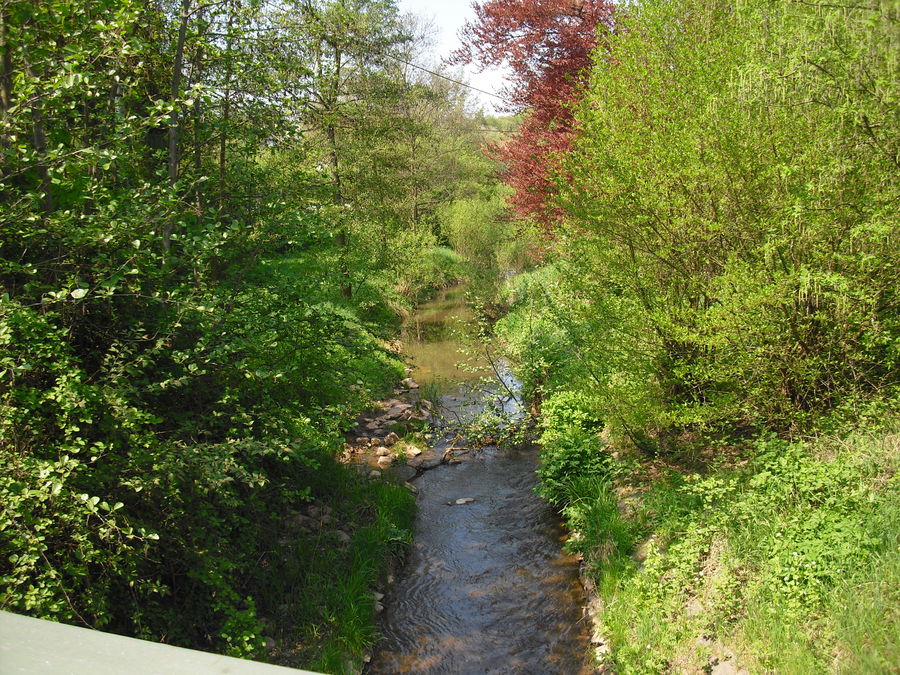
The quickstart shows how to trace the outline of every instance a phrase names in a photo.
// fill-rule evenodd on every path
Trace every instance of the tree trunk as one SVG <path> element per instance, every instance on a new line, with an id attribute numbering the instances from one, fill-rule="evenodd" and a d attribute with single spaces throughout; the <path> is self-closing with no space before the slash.
<path id="1" fill-rule="evenodd" d="M 5 115 L 11 106 L 12 102 L 12 66 L 11 47 L 7 38 L 7 19 L 6 12 L 0 7 L 0 111 Z"/>
<path id="2" fill-rule="evenodd" d="M 5 119 L 8 111 L 12 104 L 13 97 L 12 90 L 12 65 L 11 48 L 7 36 L 7 19 L 5 8 L 0 7 L 0 116 Z M 0 149 L 9 149 L 10 145 L 8 134 L 4 131 L 0 136 Z M 10 169 L 9 162 L 3 162 L 0 168 L 0 178 L 5 177 Z"/>
<path id="3" fill-rule="evenodd" d="M 228 126 L 230 119 L 231 97 L 231 86 L 233 70 L 232 55 L 232 35 L 234 12 L 234 7 L 232 3 L 228 18 L 226 33 L 226 61 L 225 65 L 226 71 L 223 112 L 222 113 L 222 126 L 219 143 L 218 164 L 218 213 L 222 213 L 225 200 L 225 178 Z"/>
<path id="4" fill-rule="evenodd" d="M 347 258 L 349 241 L 348 233 L 343 211 L 344 197 L 342 191 L 342 183 L 340 171 L 340 164 L 337 146 L 336 131 L 334 125 L 329 123 L 326 129 L 326 133 L 330 148 L 330 154 L 333 176 L 333 203 L 339 207 L 339 228 L 337 236 L 337 244 L 340 250 L 340 271 L 343 280 L 341 290 L 342 295 L 347 298 L 352 297 L 352 281 Z"/>
<path id="5" fill-rule="evenodd" d="M 177 101 L 180 93 L 186 36 L 187 29 L 190 13 L 191 0 L 182 0 L 180 13 L 181 17 L 177 41 L 175 59 L 173 64 L 170 94 L 170 101 L 173 107 L 170 116 L 168 134 L 168 176 L 170 185 L 174 186 L 178 177 L 179 160 L 178 151 L 179 129 L 179 109 Z M 174 225 L 170 220 L 165 226 L 163 232 L 163 247 L 165 254 L 169 253 L 171 246 L 171 236 Z"/>
<path id="6" fill-rule="evenodd" d="M 203 109 L 201 100 L 198 98 L 195 102 L 193 108 L 193 166 L 196 176 L 200 175 L 202 167 L 202 156 L 203 142 L 201 133 L 203 120 Z M 204 56 L 203 41 L 199 39 L 191 73 L 190 86 L 202 80 L 204 66 L 203 62 Z M 198 216 L 203 212 L 203 189 L 202 184 L 197 184 L 194 190 L 195 201 Z M 201 8 L 197 18 L 202 26 L 205 12 Z"/>
<path id="7" fill-rule="evenodd" d="M 44 128 L 42 107 L 38 100 L 31 107 L 33 126 L 34 143 L 38 156 L 42 158 L 38 168 L 41 179 L 41 189 L 43 193 L 43 208 L 45 217 L 54 209 L 54 203 L 52 191 L 52 185 L 48 166 L 43 160 L 46 155 L 46 136 Z"/>
<path id="8" fill-rule="evenodd" d="M 45 217 L 53 210 L 54 204 L 49 168 L 44 160 L 46 155 L 46 135 L 44 127 L 44 119 L 40 93 L 32 96 L 33 101 L 30 106 L 32 125 L 32 131 L 34 147 L 40 160 L 37 167 L 41 179 L 42 203 L 42 210 Z M 32 79 L 37 80 L 37 78 L 25 54 L 25 73 Z"/>

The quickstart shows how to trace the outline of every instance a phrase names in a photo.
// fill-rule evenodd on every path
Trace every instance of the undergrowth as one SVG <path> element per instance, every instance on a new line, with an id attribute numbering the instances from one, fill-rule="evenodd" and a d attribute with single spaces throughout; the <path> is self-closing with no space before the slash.
<path id="1" fill-rule="evenodd" d="M 617 457 L 584 427 L 594 422 L 570 400 L 565 406 L 545 405 L 541 493 L 561 510 L 575 534 L 567 546 L 584 556 L 586 570 L 596 583 L 603 607 L 598 618 L 612 667 L 619 673 L 707 672 L 717 663 L 730 660 L 740 672 L 813 673 L 897 673 L 900 654 L 900 495 L 897 472 L 900 444 L 896 429 L 791 442 L 775 438 L 763 438 L 696 473 L 641 456 Z"/>
<path id="2" fill-rule="evenodd" d="M 369 482 L 334 460 L 344 435 L 365 405 L 389 392 L 404 373 L 402 363 L 387 347 L 392 298 L 365 287 L 353 300 L 342 298 L 338 284 L 318 283 L 319 259 L 302 253 L 251 260 L 185 305 L 176 330 L 156 340 L 142 355 L 123 342 L 93 371 L 47 312 L 42 316 L 19 302 L 0 302 L 0 609 L 203 650 L 343 673 L 346 658 L 359 660 L 374 638 L 374 602 L 371 593 L 382 565 L 409 539 L 413 500 L 403 487 Z M 334 522 L 312 530 L 300 528 L 296 516 L 313 501 L 332 505 Z"/>
<path id="3" fill-rule="evenodd" d="M 279 631 L 274 636 L 278 645 L 275 660 L 286 665 L 331 673 L 358 672 L 363 656 L 377 640 L 373 589 L 384 586 L 385 560 L 400 558 L 411 539 L 415 507 L 414 496 L 403 486 L 387 482 L 361 480 L 357 471 L 334 465 L 318 484 L 320 503 L 330 508 L 335 522 L 317 532 L 303 534 L 266 566 L 260 579 L 260 610 Z M 349 542 L 339 540 L 338 526 L 351 534 Z"/>

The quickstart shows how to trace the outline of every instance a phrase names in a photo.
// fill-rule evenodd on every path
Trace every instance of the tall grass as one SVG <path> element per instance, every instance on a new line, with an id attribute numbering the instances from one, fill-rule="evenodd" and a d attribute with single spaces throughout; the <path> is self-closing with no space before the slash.
<path id="1" fill-rule="evenodd" d="M 333 521 L 326 526 L 299 533 L 278 558 L 267 562 L 256 598 L 260 616 L 265 616 L 278 647 L 272 657 L 279 663 L 329 673 L 356 672 L 361 666 L 363 657 L 377 640 L 374 589 L 383 588 L 390 560 L 400 558 L 411 539 L 415 508 L 414 498 L 403 486 L 383 481 L 367 481 L 355 470 L 335 464 L 322 471 L 314 492 L 318 504 L 329 506 Z M 350 542 L 340 540 L 339 529 L 351 536 Z M 285 523 L 285 532 L 292 533 L 289 525 Z"/>

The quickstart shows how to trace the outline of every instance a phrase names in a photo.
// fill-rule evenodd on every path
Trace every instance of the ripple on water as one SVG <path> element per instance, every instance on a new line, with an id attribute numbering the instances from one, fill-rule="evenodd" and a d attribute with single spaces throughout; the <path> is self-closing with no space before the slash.
<path id="1" fill-rule="evenodd" d="M 369 673 L 553 673 L 572 674 L 592 672 L 586 664 L 590 636 L 588 622 L 581 619 L 585 596 L 577 577 L 578 561 L 560 552 L 565 533 L 551 509 L 534 494 L 537 450 L 530 448 L 511 450 L 488 449 L 458 464 L 428 471 L 419 478 L 417 532 L 404 569 L 388 594 L 382 627 L 384 637 L 373 656 Z M 439 382 L 464 382 L 478 377 L 477 369 L 459 370 L 458 343 L 452 329 L 471 319 L 471 311 L 465 307 L 463 286 L 441 292 L 433 302 L 424 304 L 407 323 L 404 333 L 404 349 L 414 360 L 413 377 L 423 385 Z M 462 417 L 482 405 L 452 388 L 436 387 L 445 393 L 444 402 Z M 466 496 L 476 501 L 463 505 L 446 505 Z M 506 386 L 516 386 L 510 377 Z"/>
<path id="2" fill-rule="evenodd" d="M 389 594 L 382 629 L 384 637 L 373 658 L 370 673 L 567 673 L 591 672 L 586 665 L 590 631 L 582 616 L 584 596 L 578 577 L 578 561 L 561 552 L 562 529 L 552 510 L 534 494 L 535 449 L 489 452 L 463 463 L 428 472 L 421 477 L 416 538 L 403 572 Z M 446 505 L 462 496 L 476 499 L 468 505 Z"/>

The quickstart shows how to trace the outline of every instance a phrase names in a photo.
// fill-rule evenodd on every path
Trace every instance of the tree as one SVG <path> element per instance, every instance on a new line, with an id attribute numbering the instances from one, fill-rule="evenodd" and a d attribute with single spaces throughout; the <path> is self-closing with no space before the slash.
<path id="1" fill-rule="evenodd" d="M 384 84 L 383 72 L 396 64 L 391 55 L 409 39 L 402 29 L 394 0 L 300 0 L 292 4 L 286 18 L 292 56 L 305 66 L 306 74 L 294 80 L 301 119 L 308 129 L 318 135 L 322 157 L 329 168 L 337 243 L 342 250 L 341 269 L 344 296 L 350 297 L 354 287 L 349 263 L 351 230 L 345 211 L 348 200 L 345 164 L 352 153 L 350 139 L 370 117 L 371 108 L 382 106 L 391 99 L 380 95 L 378 88 Z"/>
<path id="2" fill-rule="evenodd" d="M 591 386 L 602 394 L 611 426 L 648 430 L 664 449 L 677 431 L 765 427 L 786 431 L 804 429 L 829 413 L 842 414 L 895 397 L 897 352 L 896 237 L 889 235 L 898 192 L 895 60 L 896 20 L 885 4 L 804 5 L 749 2 L 735 8 L 707 0 L 648 0 L 622 18 L 604 53 L 598 53 L 590 82 L 577 113 L 578 134 L 565 160 L 560 200 L 567 213 L 559 248 L 567 288 L 559 300 L 575 320 L 584 355 L 599 376 Z"/>
<path id="3" fill-rule="evenodd" d="M 459 119 L 458 96 L 405 75 L 407 33 L 389 0 L 312 0 L 292 3 L 245 0 L 8 0 L 0 3 L 0 608 L 245 656 L 263 649 L 259 612 L 274 616 L 284 601 L 270 581 L 302 589 L 313 576 L 302 564 L 272 573 L 281 561 L 294 560 L 295 537 L 279 541 L 289 510 L 345 481 L 332 456 L 358 412 L 404 372 L 383 345 L 396 324 L 395 307 L 445 278 L 428 220 L 434 202 L 450 198 L 460 180 L 426 172 L 427 148 Z M 324 618 L 311 630 L 299 628 L 292 610 L 281 617 L 287 631 L 319 635 Z"/>
<path id="4" fill-rule="evenodd" d="M 572 106 L 589 73 L 593 51 L 602 44 L 613 23 L 613 3 L 606 0 L 490 0 L 475 5 L 477 20 L 463 27 L 464 46 L 452 56 L 454 62 L 476 63 L 485 68 L 506 64 L 512 71 L 512 82 L 507 91 L 510 111 L 527 111 L 517 134 L 509 141 L 494 146 L 494 153 L 508 165 L 507 182 L 515 189 L 509 201 L 520 217 L 532 217 L 548 229 L 560 220 L 561 213 L 553 203 L 554 177 L 559 168 L 558 158 L 570 147 L 573 128 Z"/>

